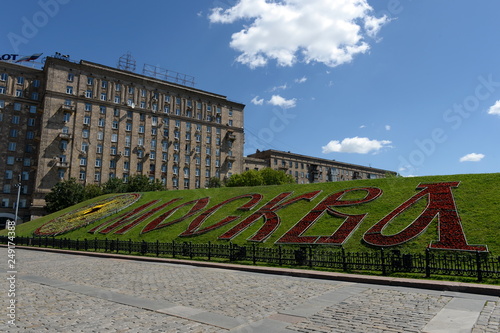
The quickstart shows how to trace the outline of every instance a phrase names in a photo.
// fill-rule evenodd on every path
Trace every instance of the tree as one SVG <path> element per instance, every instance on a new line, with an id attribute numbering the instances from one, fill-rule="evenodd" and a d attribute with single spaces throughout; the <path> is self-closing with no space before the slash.
<path id="1" fill-rule="evenodd" d="M 84 196 L 83 200 L 87 200 L 101 195 L 103 194 L 103 190 L 101 187 L 101 186 L 94 184 L 89 184 L 84 187 Z"/>
<path id="2" fill-rule="evenodd" d="M 250 170 L 246 171 L 241 174 L 235 174 L 230 177 L 226 182 L 226 186 L 230 187 L 241 186 L 247 186 L 270 185 L 278 185 L 291 183 L 295 183 L 295 179 L 290 175 L 278 170 L 274 170 L 270 168 L 265 168 L 258 171 L 254 170 Z"/>
<path id="3" fill-rule="evenodd" d="M 264 180 L 264 185 L 277 185 L 295 183 L 295 179 L 290 175 L 282 171 L 269 168 L 265 168 L 261 170 L 260 171 L 260 172 Z"/>
<path id="4" fill-rule="evenodd" d="M 77 182 L 76 178 L 71 178 L 71 179 L 63 181 L 57 183 L 45 197 L 46 204 L 45 209 L 50 213 L 58 211 L 76 204 L 84 200 L 84 186 Z"/>
<path id="5" fill-rule="evenodd" d="M 155 179 L 156 180 L 151 180 L 145 175 L 137 175 L 129 177 L 128 181 L 126 185 L 126 192 L 138 192 L 159 191 L 164 190 L 164 186 L 159 180 Z"/>
<path id="6" fill-rule="evenodd" d="M 253 170 L 243 172 L 242 174 L 235 174 L 230 177 L 226 182 L 226 186 L 230 187 L 241 186 L 256 186 L 264 184 L 264 179 L 259 171 Z"/>
<path id="7" fill-rule="evenodd" d="M 210 188 L 218 188 L 222 186 L 222 184 L 219 178 L 217 177 L 212 177 L 209 179 L 208 186 Z"/>
<path id="8" fill-rule="evenodd" d="M 127 191 L 127 185 L 119 178 L 110 178 L 103 186 L 103 194 L 116 193 L 123 193 Z"/>

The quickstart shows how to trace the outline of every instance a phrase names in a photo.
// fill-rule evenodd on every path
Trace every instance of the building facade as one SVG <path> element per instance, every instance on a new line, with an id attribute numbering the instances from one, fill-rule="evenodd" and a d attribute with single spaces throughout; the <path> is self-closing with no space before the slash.
<path id="1" fill-rule="evenodd" d="M 281 170 L 293 176 L 298 184 L 328 182 L 361 179 L 368 179 L 385 178 L 387 174 L 396 175 L 396 173 L 392 171 L 368 167 L 319 158 L 287 152 L 274 150 L 266 150 L 264 151 L 258 151 L 245 157 L 245 170 L 257 170 L 263 167 L 267 167 L 278 170 Z"/>
<path id="2" fill-rule="evenodd" d="M 385 177 L 388 171 L 274 150 L 259 151 L 247 157 L 243 156 L 244 134 L 244 105 L 230 100 L 225 96 L 148 76 L 87 61 L 73 62 L 67 56 L 56 55 L 45 59 L 42 69 L 32 68 L 10 62 L 0 61 L 0 185 L 1 194 L 0 223 L 13 218 L 19 189 L 19 219 L 25 221 L 44 214 L 45 196 L 59 181 L 75 178 L 83 185 L 93 184 L 102 185 L 112 178 L 127 180 L 130 176 L 143 175 L 160 180 L 167 189 L 193 189 L 205 187 L 213 176 L 223 180 L 235 173 L 268 167 L 285 171 L 295 177 L 298 183 L 308 183 Z"/>
<path id="3" fill-rule="evenodd" d="M 13 198 L 8 188 L 17 176 L 29 168 L 29 186 L 23 191 L 24 209 L 20 215 L 25 221 L 28 216 L 39 216 L 45 204 L 44 197 L 58 181 L 75 178 L 83 184 L 102 184 L 114 177 L 126 180 L 133 175 L 146 175 L 152 179 L 160 179 L 167 189 L 192 189 L 205 187 L 211 177 L 225 178 L 243 171 L 243 117 L 244 105 L 228 100 L 225 96 L 86 61 L 75 62 L 63 57 L 46 57 L 43 70 L 29 69 L 20 65 L 2 62 L 0 71 L 6 80 L 0 83 L 0 103 L 4 119 L 2 123 L 2 136 L 9 132 L 12 122 L 17 121 L 19 129 L 11 139 L 2 141 L 4 155 L 9 162 L 14 158 L 14 165 L 4 164 L 4 185 L 3 207 L 12 210 Z M 33 145 L 30 155 L 23 152 L 27 144 Z M 21 103 L 20 115 L 16 114 L 17 103 Z M 33 124 L 33 131 L 28 136 L 28 127 Z"/>
<path id="4" fill-rule="evenodd" d="M 42 71 L 36 69 L 5 62 L 0 62 L 0 188 L 1 194 L 0 223 L 6 219 L 15 220 L 15 206 L 19 192 L 19 215 L 24 221 L 28 220 L 30 215 L 29 210 L 32 203 L 32 194 L 36 186 L 36 169 L 38 162 L 38 148 L 41 131 L 42 110 L 41 105 L 45 82 Z"/>

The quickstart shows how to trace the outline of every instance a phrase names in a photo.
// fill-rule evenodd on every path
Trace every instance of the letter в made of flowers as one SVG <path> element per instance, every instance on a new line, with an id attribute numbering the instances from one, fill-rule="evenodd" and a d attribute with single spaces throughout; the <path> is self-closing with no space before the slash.
<path id="1" fill-rule="evenodd" d="M 369 202 L 379 197 L 382 193 L 382 189 L 371 187 L 365 187 L 363 188 L 356 188 L 348 189 L 332 194 L 327 197 L 315 207 L 276 242 L 278 244 L 312 244 L 317 243 L 335 245 L 342 245 L 356 229 L 367 214 L 351 215 L 342 213 L 332 209 L 331 207 L 351 206 Z M 303 236 L 303 235 L 325 212 L 334 217 L 344 218 L 343 222 L 333 234 L 329 236 Z M 346 193 L 360 190 L 368 192 L 364 198 L 356 200 L 340 200 Z"/>
<path id="2" fill-rule="evenodd" d="M 420 184 L 417 188 L 422 190 L 411 198 L 402 204 L 378 222 L 364 234 L 363 238 L 365 242 L 371 245 L 383 247 L 398 245 L 409 241 L 425 231 L 434 218 L 438 217 L 438 226 L 439 240 L 430 244 L 427 248 L 469 251 L 487 251 L 487 247 L 480 245 L 476 246 L 468 245 L 457 210 L 451 188 L 457 188 L 460 182 L 444 182 L 442 183 Z M 423 212 L 408 226 L 397 234 L 391 235 L 383 235 L 382 231 L 393 219 L 418 201 L 427 196 L 427 205 Z"/>

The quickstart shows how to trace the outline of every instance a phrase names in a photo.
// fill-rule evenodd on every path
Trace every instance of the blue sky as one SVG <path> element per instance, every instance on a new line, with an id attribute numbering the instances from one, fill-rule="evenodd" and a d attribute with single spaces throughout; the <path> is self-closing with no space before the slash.
<path id="1" fill-rule="evenodd" d="M 115 67 L 119 58 L 129 51 L 137 62 L 137 72 L 141 73 L 144 63 L 195 76 L 196 88 L 226 95 L 230 99 L 245 104 L 245 154 L 251 154 L 257 149 L 276 149 L 397 171 L 406 176 L 498 172 L 500 164 L 500 75 L 499 2 L 494 0 L 472 1 L 390 0 L 207 0 L 160 1 L 98 0 L 19 0 L 2 3 L 2 33 L 0 37 L 0 54 L 12 53 L 26 55 L 42 52 L 45 57 L 58 52 L 70 55 L 73 60 L 83 59 Z"/>

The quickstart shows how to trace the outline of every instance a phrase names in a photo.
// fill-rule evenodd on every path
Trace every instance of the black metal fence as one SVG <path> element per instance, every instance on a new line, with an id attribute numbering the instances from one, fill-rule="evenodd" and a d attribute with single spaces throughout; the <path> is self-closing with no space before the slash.
<path id="1" fill-rule="evenodd" d="M 393 273 L 421 273 L 428 277 L 432 275 L 439 275 L 473 277 L 480 281 L 485 278 L 500 279 L 500 257 L 495 257 L 487 253 L 456 252 L 454 253 L 428 250 L 422 254 L 402 253 L 398 250 L 381 249 L 380 251 L 363 253 L 347 252 L 342 247 L 334 247 L 326 249 L 312 246 L 290 247 L 275 246 L 271 249 L 253 244 L 249 246 L 241 246 L 230 243 L 226 244 L 201 244 L 186 242 L 136 242 L 129 240 L 88 239 L 78 240 L 50 237 L 15 237 L 15 246 L 22 245 L 86 251 L 151 255 L 166 257 L 211 260 L 245 261 L 255 263 L 266 263 L 279 266 L 305 266 L 311 268 L 328 268 L 347 272 L 360 271 L 380 272 L 384 275 L 389 275 Z M 8 240 L 7 236 L 0 236 L 0 243 L 7 244 Z"/>

